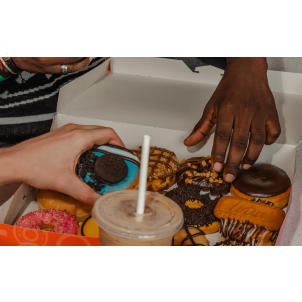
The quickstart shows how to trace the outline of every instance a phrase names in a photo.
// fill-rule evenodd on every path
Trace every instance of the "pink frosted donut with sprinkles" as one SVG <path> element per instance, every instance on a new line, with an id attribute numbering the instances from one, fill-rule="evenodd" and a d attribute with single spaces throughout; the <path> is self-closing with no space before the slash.
<path id="1" fill-rule="evenodd" d="M 76 235 L 79 228 L 76 218 L 68 212 L 51 209 L 48 210 L 40 210 L 33 212 L 27 214 L 20 218 L 16 224 L 17 227 L 20 227 L 30 229 L 49 231 L 50 232 L 64 234 Z"/>

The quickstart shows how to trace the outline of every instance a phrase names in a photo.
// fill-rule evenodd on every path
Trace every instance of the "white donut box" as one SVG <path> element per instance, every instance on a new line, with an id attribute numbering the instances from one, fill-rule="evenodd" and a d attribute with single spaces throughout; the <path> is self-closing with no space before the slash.
<path id="1" fill-rule="evenodd" d="M 185 147 L 183 142 L 200 118 L 204 107 L 214 91 L 221 78 L 223 71 L 211 66 L 198 67 L 195 74 L 181 61 L 158 58 L 112 58 L 105 61 L 98 67 L 61 88 L 59 96 L 57 115 L 54 119 L 52 129 L 71 123 L 112 127 L 118 134 L 124 142 L 127 148 L 136 148 L 142 144 L 142 135 L 147 134 L 151 136 L 151 145 L 165 148 L 175 152 L 179 160 L 195 156 L 205 156 L 210 154 L 213 142 L 214 129 L 205 141 L 193 147 Z M 276 245 L 302 245 L 302 223 L 301 219 L 302 195 L 302 146 L 301 142 L 302 126 L 302 74 L 273 71 L 268 71 L 268 77 L 276 102 L 282 129 L 282 133 L 276 143 L 270 146 L 265 146 L 257 162 L 271 163 L 286 171 L 293 182 L 289 205 L 285 210 L 287 214 L 279 234 Z M 11 198 L 0 207 L 0 245 L 98 245 L 98 238 L 54 234 L 42 231 L 35 231 L 34 235 L 30 235 L 31 230 L 17 228 L 13 225 L 22 215 L 33 210 L 38 209 L 36 199 L 36 189 L 24 183 L 12 198 Z M 223 239 L 219 233 L 207 235 L 210 246 Z M 37 237 L 46 238 L 41 240 Z"/>

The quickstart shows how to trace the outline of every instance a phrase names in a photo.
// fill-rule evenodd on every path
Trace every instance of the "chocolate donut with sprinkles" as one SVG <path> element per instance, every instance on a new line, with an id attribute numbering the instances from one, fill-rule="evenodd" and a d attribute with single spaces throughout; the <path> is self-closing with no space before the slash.
<path id="1" fill-rule="evenodd" d="M 206 187 L 201 187 L 198 185 L 187 185 L 185 186 L 176 188 L 166 193 L 165 196 L 170 198 L 178 204 L 181 208 L 183 212 L 184 216 L 184 225 L 196 227 L 205 233 L 200 233 L 200 235 L 208 234 L 217 232 L 220 227 L 220 222 L 218 218 L 214 215 L 214 209 L 220 197 L 220 193 L 216 191 L 210 191 L 210 188 Z"/>
<path id="2" fill-rule="evenodd" d="M 180 167 L 176 173 L 176 181 L 179 187 L 182 187 L 188 184 L 198 185 L 201 187 L 208 187 L 212 190 L 217 191 L 223 196 L 229 194 L 229 184 L 223 180 L 223 169 L 218 173 L 212 169 L 211 164 L 211 156 L 205 157 L 196 157 L 190 158 L 186 160 L 182 160 Z"/>

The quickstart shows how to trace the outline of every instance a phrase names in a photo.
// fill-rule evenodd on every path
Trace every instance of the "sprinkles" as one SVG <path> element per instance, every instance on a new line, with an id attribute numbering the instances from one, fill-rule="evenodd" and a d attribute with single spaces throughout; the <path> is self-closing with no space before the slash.
<path id="1" fill-rule="evenodd" d="M 66 211 L 62 211 L 50 209 L 48 210 L 40 210 L 33 212 L 27 214 L 20 218 L 15 226 L 30 229 L 41 230 L 55 233 L 76 235 L 79 228 L 76 218 L 73 215 Z"/>

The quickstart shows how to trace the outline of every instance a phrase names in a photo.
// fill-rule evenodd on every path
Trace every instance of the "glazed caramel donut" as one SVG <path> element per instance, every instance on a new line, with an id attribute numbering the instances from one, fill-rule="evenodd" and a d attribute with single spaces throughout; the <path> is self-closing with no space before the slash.
<path id="1" fill-rule="evenodd" d="M 149 162 L 147 184 L 147 190 L 157 192 L 168 189 L 174 184 L 176 180 L 176 176 L 175 174 L 179 167 L 179 162 L 174 152 L 161 148 L 155 147 L 151 147 L 149 154 Z M 141 160 L 141 146 L 132 152 Z"/>
<path id="2" fill-rule="evenodd" d="M 279 168 L 273 165 L 269 164 L 256 164 L 247 170 L 242 169 L 238 171 L 236 178 L 232 184 L 230 189 L 232 196 L 246 199 L 251 200 L 259 198 L 263 201 L 271 202 L 275 207 L 283 208 L 287 206 L 288 201 L 291 189 L 291 182 L 286 172 Z"/>
<path id="3" fill-rule="evenodd" d="M 220 198 L 214 210 L 214 215 L 221 220 L 220 234 L 221 233 L 223 237 L 244 241 L 249 243 L 252 245 L 274 245 L 285 216 L 285 212 L 281 209 L 274 206 L 245 199 L 228 196 Z"/>
<path id="4" fill-rule="evenodd" d="M 89 216 L 81 225 L 78 231 L 78 235 L 82 236 L 93 237 L 99 238 L 99 228 L 97 224 L 96 224 L 91 216 Z"/>
<path id="5" fill-rule="evenodd" d="M 190 158 L 186 160 L 182 160 L 179 170 L 176 173 L 176 181 L 179 187 L 182 187 L 188 184 L 198 185 L 202 187 L 210 187 L 211 190 L 217 191 L 223 196 L 229 193 L 229 184 L 223 180 L 223 169 L 218 173 L 212 169 L 211 164 L 211 156 L 205 157 L 196 157 Z"/>
<path id="6" fill-rule="evenodd" d="M 218 231 L 220 227 L 220 223 L 219 219 L 215 216 L 213 212 L 219 198 L 220 198 L 220 194 L 216 191 L 210 192 L 210 188 L 206 187 L 201 188 L 200 186 L 196 185 L 187 185 L 180 188 L 176 188 L 166 193 L 165 196 L 170 198 L 178 204 L 181 208 L 183 212 L 184 216 L 184 227 L 193 227 L 197 228 L 206 234 L 214 233 Z"/>
<path id="7" fill-rule="evenodd" d="M 39 207 L 44 210 L 49 209 L 53 209 L 62 211 L 66 211 L 75 216 L 78 221 L 83 221 L 91 215 L 92 205 L 85 204 L 69 196 L 55 191 L 49 190 L 38 190 L 37 199 Z"/>

